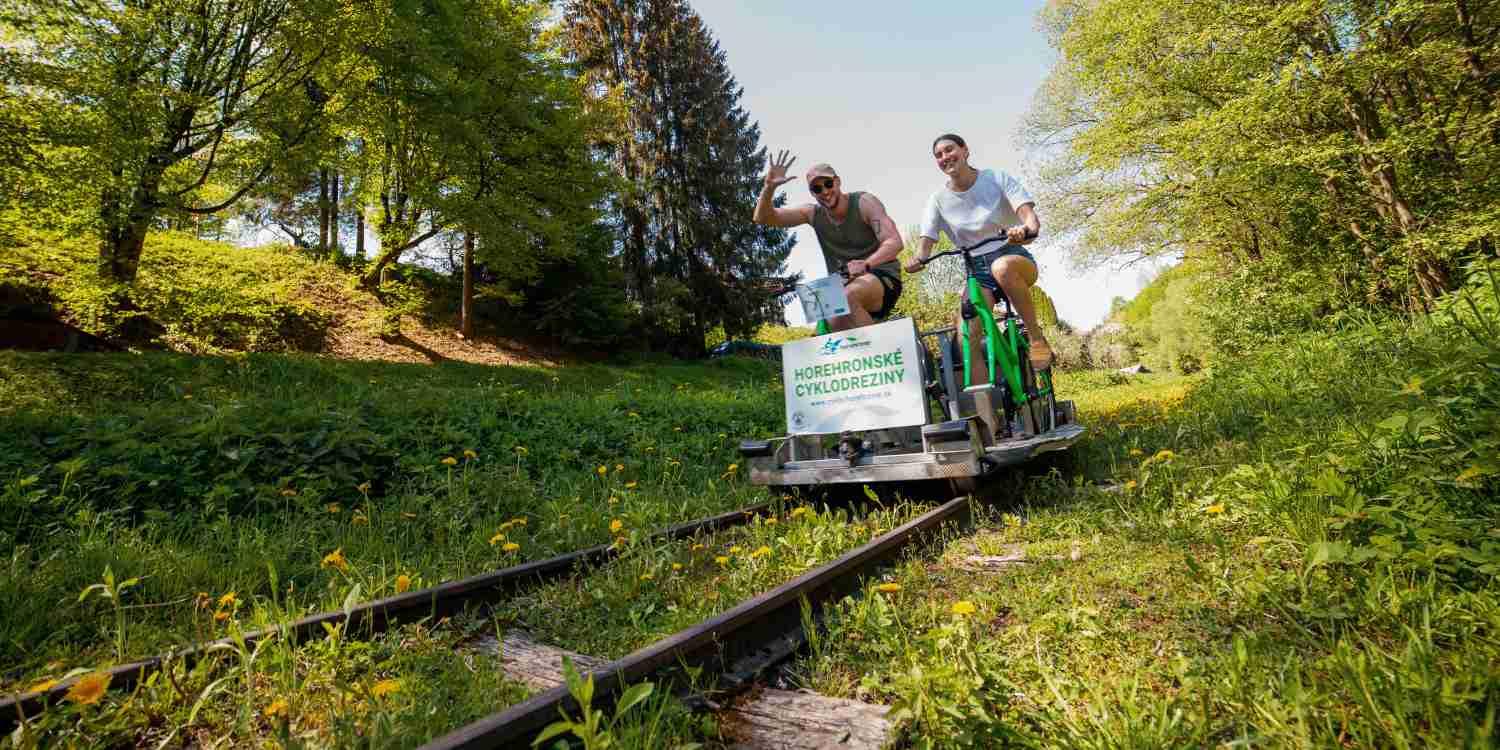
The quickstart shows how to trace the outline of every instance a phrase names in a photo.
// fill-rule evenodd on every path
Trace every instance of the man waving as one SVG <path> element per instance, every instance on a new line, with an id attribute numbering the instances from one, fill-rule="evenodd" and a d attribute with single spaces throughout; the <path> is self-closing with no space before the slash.
<path id="1" fill-rule="evenodd" d="M 752 217 L 757 224 L 786 228 L 809 224 L 814 228 L 830 275 L 845 269 L 849 279 L 844 288 L 850 303 L 850 314 L 829 319 L 830 330 L 838 331 L 870 325 L 885 318 L 892 310 L 902 290 L 901 271 L 897 258 L 903 246 L 900 234 L 880 201 L 867 192 L 843 193 L 840 177 L 827 163 L 816 164 L 807 171 L 806 180 L 815 202 L 791 208 L 775 208 L 772 203 L 777 188 L 795 179 L 786 173 L 795 159 L 783 150 L 773 158 Z"/>

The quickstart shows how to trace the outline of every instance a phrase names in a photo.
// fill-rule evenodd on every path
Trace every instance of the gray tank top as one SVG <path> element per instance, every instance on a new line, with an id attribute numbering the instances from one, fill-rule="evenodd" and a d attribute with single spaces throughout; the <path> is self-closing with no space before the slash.
<path id="1" fill-rule="evenodd" d="M 860 211 L 860 198 L 863 192 L 851 192 L 847 197 L 849 208 L 845 220 L 838 224 L 821 204 L 816 204 L 811 223 L 821 247 L 827 269 L 830 274 L 836 274 L 849 260 L 862 260 L 874 253 L 880 242 L 873 229 L 864 221 Z M 892 260 L 877 267 L 899 279 L 901 271 L 899 262 Z"/>

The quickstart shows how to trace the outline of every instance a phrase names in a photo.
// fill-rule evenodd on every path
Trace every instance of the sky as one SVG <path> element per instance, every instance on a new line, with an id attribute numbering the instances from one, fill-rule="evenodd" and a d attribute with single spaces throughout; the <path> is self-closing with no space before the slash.
<path id="1" fill-rule="evenodd" d="M 940 133 L 955 132 L 968 142 L 974 167 L 1002 169 L 1024 179 L 1025 155 L 1015 142 L 1019 123 L 1055 56 L 1034 21 L 1045 0 L 947 0 L 941 3 L 877 0 L 861 3 L 825 3 L 783 0 L 689 0 L 727 53 L 730 70 L 744 89 L 741 104 L 761 126 L 761 144 L 774 151 L 789 149 L 797 158 L 791 172 L 800 175 L 813 163 L 828 162 L 838 171 L 846 191 L 865 190 L 879 197 L 903 233 L 920 219 L 927 197 L 945 181 L 930 155 L 930 143 Z M 1061 318 L 1082 329 L 1102 322 L 1113 296 L 1133 297 L 1145 280 L 1139 271 L 1102 268 L 1074 274 L 1062 248 L 1047 241 L 1047 209 L 1038 203 L 1044 236 L 1030 247 L 1042 268 L 1039 282 L 1055 302 Z M 786 269 L 813 278 L 827 274 L 812 229 L 802 226 Z M 813 202 L 803 179 L 783 187 L 791 205 Z M 791 305 L 787 322 L 803 324 L 801 310 Z"/>

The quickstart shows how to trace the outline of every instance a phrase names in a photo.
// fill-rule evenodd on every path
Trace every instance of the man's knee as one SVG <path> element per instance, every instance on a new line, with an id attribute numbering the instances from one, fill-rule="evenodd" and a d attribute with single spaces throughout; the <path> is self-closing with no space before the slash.
<path id="1" fill-rule="evenodd" d="M 846 295 L 851 302 L 869 312 L 879 310 L 883 302 L 884 290 L 878 278 L 871 274 L 865 274 L 850 282 L 846 287 Z"/>

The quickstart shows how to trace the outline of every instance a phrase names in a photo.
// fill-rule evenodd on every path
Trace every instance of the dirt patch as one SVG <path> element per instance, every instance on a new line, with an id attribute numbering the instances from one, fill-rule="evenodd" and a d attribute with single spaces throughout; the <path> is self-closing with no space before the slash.
<path id="1" fill-rule="evenodd" d="M 310 283 L 302 286 L 297 293 L 298 298 L 330 314 L 333 319 L 321 352 L 342 359 L 416 363 L 452 361 L 491 365 L 557 366 L 571 359 L 561 350 L 487 332 L 476 332 L 475 336 L 467 339 L 459 335 L 456 320 L 445 326 L 430 325 L 409 316 L 402 320 L 400 336 L 382 337 L 379 333 L 379 322 L 383 306 L 371 293 L 361 289 L 347 289 L 330 284 Z"/>

